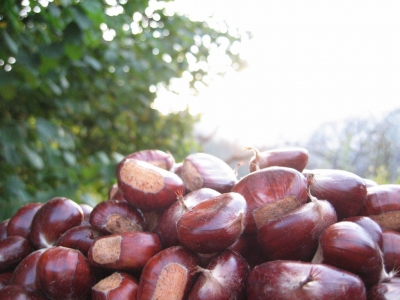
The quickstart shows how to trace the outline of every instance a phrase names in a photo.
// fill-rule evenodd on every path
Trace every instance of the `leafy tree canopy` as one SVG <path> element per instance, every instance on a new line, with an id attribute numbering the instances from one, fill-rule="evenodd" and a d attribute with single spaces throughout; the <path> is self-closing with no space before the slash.
<path id="1" fill-rule="evenodd" d="M 125 154 L 144 149 L 158 149 L 171 152 L 178 161 L 192 151 L 200 150 L 192 138 L 192 127 L 197 118 L 192 116 L 186 106 L 167 114 L 153 108 L 159 90 L 175 91 L 184 86 L 190 95 L 196 95 L 198 84 L 205 85 L 216 75 L 222 74 L 231 68 L 240 69 L 244 64 L 235 48 L 242 38 L 248 38 L 249 34 L 229 27 L 222 22 L 217 27 L 207 20 L 195 21 L 175 10 L 172 2 L 165 1 L 89 0 L 1 0 L 0 8 L 0 220 L 8 217 L 22 205 L 29 202 L 45 201 L 55 196 L 63 196 L 93 205 L 107 196 L 108 189 L 114 181 L 116 164 Z"/>

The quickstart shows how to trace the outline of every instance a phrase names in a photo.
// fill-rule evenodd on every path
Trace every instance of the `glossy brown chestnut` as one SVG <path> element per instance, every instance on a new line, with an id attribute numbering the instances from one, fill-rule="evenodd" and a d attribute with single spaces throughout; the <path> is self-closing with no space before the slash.
<path id="1" fill-rule="evenodd" d="M 384 260 L 385 270 L 389 273 L 394 271 L 395 275 L 400 277 L 400 232 L 392 230 L 383 230 L 382 237 L 382 247 L 381 247 Z"/>
<path id="2" fill-rule="evenodd" d="M 30 242 L 25 238 L 15 235 L 17 236 L 11 236 L 4 239 L 0 241 L 0 272 L 4 272 L 12 270 L 28 255 L 34 250 Z"/>
<path id="3" fill-rule="evenodd" d="M 48 300 L 48 298 L 40 291 L 34 291 L 29 289 L 28 287 L 19 285 L 10 285 L 0 290 L 0 299 L 15 300 Z"/>
<path id="4" fill-rule="evenodd" d="M 400 278 L 396 277 L 395 277 L 387 281 L 383 282 L 376 285 L 369 289 L 367 295 L 367 299 L 370 300 L 395 300 L 399 299 L 400 291 Z"/>
<path id="5" fill-rule="evenodd" d="M 205 153 L 193 153 L 184 158 L 180 171 L 180 175 L 185 184 L 187 192 L 194 191 L 201 188 L 210 188 L 222 193 L 230 192 L 232 188 L 237 181 L 236 175 L 233 169 L 229 165 L 219 158 L 213 155 Z"/>
<path id="6" fill-rule="evenodd" d="M 294 147 L 274 149 L 269 150 L 260 152 L 257 148 L 250 147 L 246 150 L 254 150 L 254 156 L 250 159 L 249 166 L 249 171 L 252 172 L 268 167 L 274 166 L 278 166 L 287 167 L 295 169 L 301 173 L 308 164 L 309 157 L 308 150 L 304 148 L 298 147 Z"/>
<path id="7" fill-rule="evenodd" d="M 197 253 L 208 254 L 216 253 L 225 250 L 237 240 L 243 232 L 246 225 L 247 204 L 243 196 L 237 193 L 229 192 L 206 200 L 195 206 L 189 211 L 183 214 L 177 221 L 177 233 L 180 244 L 192 251 Z"/>
<path id="8" fill-rule="evenodd" d="M 77 250 L 59 246 L 55 246 L 45 250 L 40 256 L 37 262 L 37 266 L 36 271 L 38 283 L 42 291 L 48 298 L 56 300 L 62 299 L 69 300 L 85 300 L 90 297 L 91 289 L 95 282 L 95 277 L 87 259 L 81 252 Z"/>
<path id="9" fill-rule="evenodd" d="M 80 203 L 79 205 L 81 208 L 83 212 L 84 218 L 83 223 L 82 221 L 81 225 L 89 225 L 89 222 L 90 214 L 93 209 L 93 207 L 89 205 L 84 203 Z"/>
<path id="10" fill-rule="evenodd" d="M 32 221 L 34 216 L 38 210 L 43 204 L 41 203 L 28 203 L 19 208 L 15 214 L 10 218 L 7 228 L 7 235 L 10 236 L 15 235 L 19 235 L 25 238 L 28 238 L 29 233 Z"/>
<path id="11" fill-rule="evenodd" d="M 344 221 L 350 221 L 355 223 L 359 225 L 365 229 L 371 236 L 376 243 L 377 243 L 380 248 L 382 248 L 383 239 L 382 234 L 382 229 L 378 223 L 372 219 L 366 216 L 355 216 L 344 219 Z"/>
<path id="12" fill-rule="evenodd" d="M 127 202 L 145 212 L 150 211 L 162 211 L 169 207 L 172 203 L 176 201 L 176 192 L 184 188 L 184 184 L 181 178 L 174 173 L 155 166 L 147 162 L 129 158 L 124 158 L 119 165 L 117 172 L 117 176 L 118 186 Z"/>
<path id="13" fill-rule="evenodd" d="M 120 189 L 119 188 L 117 182 L 110 187 L 108 194 L 108 200 L 113 200 L 126 201 L 123 197 L 123 195 Z"/>
<path id="14" fill-rule="evenodd" d="M 99 230 L 105 234 L 109 234 L 125 232 L 130 231 L 143 231 L 145 226 L 145 220 L 143 214 L 139 209 L 124 201 L 113 200 L 109 200 L 98 203 L 93 209 L 90 215 L 89 223 L 95 228 Z"/>
<path id="15" fill-rule="evenodd" d="M 97 229 L 90 225 L 82 225 L 76 226 L 71 228 L 61 235 L 57 242 L 54 246 L 61 246 L 70 248 L 75 249 L 80 251 L 87 257 L 89 249 L 93 243 L 96 239 L 104 234 Z"/>
<path id="16" fill-rule="evenodd" d="M 339 221 L 352 216 L 356 216 L 364 205 L 366 199 L 367 191 L 366 183 L 362 178 L 355 174 L 347 171 L 335 169 L 315 169 L 306 174 L 310 179 L 310 191 L 312 195 L 321 200 L 328 200 L 334 207 L 337 213 L 338 219 Z"/>
<path id="17" fill-rule="evenodd" d="M 349 272 L 327 265 L 293 261 L 278 260 L 274 261 L 266 262 L 257 266 L 253 269 L 248 277 L 247 284 L 247 299 L 255 300 L 274 299 L 286 299 L 307 300 L 311 299 L 328 300 L 353 300 L 357 299 L 362 300 L 366 300 L 366 289 L 359 277 Z"/>
<path id="18" fill-rule="evenodd" d="M 214 258 L 209 264 L 206 269 L 198 267 L 200 274 L 189 294 L 188 299 L 191 300 L 206 300 L 211 299 L 216 300 L 233 299 L 242 300 L 246 299 L 246 281 L 250 270 L 249 265 L 243 257 L 235 251 L 225 250 Z"/>
<path id="19" fill-rule="evenodd" d="M 319 200 L 312 196 L 312 201 L 303 205 L 299 208 L 283 216 L 268 222 L 258 228 L 257 239 L 263 250 L 267 260 L 286 260 L 311 261 L 318 247 L 319 239 L 323 231 L 329 226 L 337 222 L 337 218 L 336 213 L 332 205 L 327 200 Z"/>
<path id="20" fill-rule="evenodd" d="M 77 203 L 70 199 L 63 197 L 55 197 L 43 204 L 36 213 L 33 218 L 29 235 L 29 239 L 36 249 L 52 247 L 64 232 L 73 227 L 80 225 L 84 218 L 82 208 Z"/>
<path id="21" fill-rule="evenodd" d="M 380 248 L 367 231 L 359 225 L 353 222 L 345 221 L 341 221 L 330 226 L 322 233 L 317 251 L 312 261 L 314 263 L 321 263 L 331 265 L 353 273 L 359 276 L 363 281 L 367 289 L 377 284 L 389 276 L 384 270 L 383 257 Z"/>
<path id="22" fill-rule="evenodd" d="M 153 165 L 166 170 L 170 170 L 173 166 L 175 162 L 175 160 L 171 153 L 156 149 L 144 149 L 146 150 L 142 150 L 134 152 L 126 156 L 125 158 L 130 158 L 139 160 L 147 162 Z M 116 167 L 119 168 L 120 166 Z"/>
<path id="23" fill-rule="evenodd" d="M 367 194 L 365 204 L 361 210 L 359 214 L 360 215 L 368 216 L 374 220 L 380 225 L 382 229 L 390 229 L 398 231 L 400 230 L 400 184 L 385 184 L 371 187 L 367 189 Z"/>
<path id="24" fill-rule="evenodd" d="M 197 256 L 191 252 L 180 246 L 173 246 L 163 250 L 149 259 L 148 263 L 144 267 L 139 280 L 139 287 L 137 297 L 137 299 L 143 300 L 160 299 L 185 299 L 196 277 L 198 261 Z"/>
<path id="25" fill-rule="evenodd" d="M 13 275 L 13 271 L 8 271 L 10 272 L 6 272 L 0 273 L 0 290 L 6 286 L 11 284 L 11 280 Z"/>
<path id="26" fill-rule="evenodd" d="M 117 271 L 140 272 L 149 259 L 162 250 L 162 245 L 157 235 L 149 232 L 123 232 L 123 233 L 108 235 L 97 238 L 89 249 L 88 254 L 89 263 L 94 266 Z"/>
<path id="27" fill-rule="evenodd" d="M 160 239 L 162 243 L 164 248 L 179 245 L 176 224 L 178 220 L 185 212 L 189 211 L 198 204 L 204 201 L 213 197 L 220 195 L 221 193 L 209 188 L 203 188 L 189 193 L 184 196 L 181 194 L 177 195 L 179 201 L 177 201 L 164 211 L 160 217 L 157 225 L 153 231 Z"/>
<path id="28" fill-rule="evenodd" d="M 25 286 L 33 290 L 40 290 L 37 279 L 36 270 L 37 262 L 42 253 L 47 249 L 45 248 L 36 250 L 25 257 L 18 265 L 15 269 L 11 281 L 11 285 L 20 285 Z"/>
<path id="29" fill-rule="evenodd" d="M 246 232 L 256 234 L 257 230 L 257 223 L 264 223 L 267 216 L 274 215 L 279 209 L 281 216 L 297 208 L 308 200 L 307 185 L 307 181 L 304 175 L 298 171 L 292 168 L 282 167 L 268 167 L 249 174 L 240 179 L 238 183 L 233 187 L 232 191 L 241 194 L 246 200 L 249 212 L 247 221 Z"/>
<path id="30" fill-rule="evenodd" d="M 138 288 L 138 280 L 130 274 L 125 272 L 114 272 L 109 276 L 103 279 L 97 283 L 92 288 L 91 296 L 91 300 L 113 300 L 136 299 L 137 292 Z"/>

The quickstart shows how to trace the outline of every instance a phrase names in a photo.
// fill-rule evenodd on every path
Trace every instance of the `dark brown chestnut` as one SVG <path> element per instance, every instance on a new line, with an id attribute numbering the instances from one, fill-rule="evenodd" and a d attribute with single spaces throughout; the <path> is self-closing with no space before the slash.
<path id="1" fill-rule="evenodd" d="M 153 165 L 166 170 L 170 170 L 173 166 L 175 162 L 175 160 L 171 153 L 156 149 L 144 149 L 146 150 L 142 150 L 134 152 L 126 156 L 125 158 L 130 158 L 139 160 L 147 162 Z"/>
<path id="2" fill-rule="evenodd" d="M 172 203 L 176 201 L 176 193 L 180 190 L 184 189 L 184 184 L 181 178 L 174 173 L 155 166 L 147 162 L 130 158 L 126 158 L 122 160 L 117 169 L 117 176 L 118 186 L 122 193 L 125 200 L 131 204 L 144 212 L 153 211 L 162 211 L 169 207 Z"/>
<path id="3" fill-rule="evenodd" d="M 262 263 L 255 267 L 251 272 L 247 280 L 247 299 L 255 300 L 274 299 L 290 299 L 307 300 L 311 299 L 328 300 L 352 300 L 357 299 L 362 300 L 366 300 L 366 288 L 360 278 L 352 273 L 332 266 L 307 262 L 279 260 Z"/>
<path id="4" fill-rule="evenodd" d="M 13 275 L 13 271 L 8 271 L 10 272 L 6 272 L 0 273 L 0 290 L 6 286 L 11 284 L 11 280 Z"/>
<path id="5" fill-rule="evenodd" d="M 42 291 L 48 298 L 56 300 L 62 299 L 69 300 L 85 300 L 90 297 L 91 289 L 94 284 L 96 279 L 87 259 L 81 252 L 77 250 L 59 246 L 53 246 L 53 247 L 46 249 L 40 256 L 37 262 L 36 273 L 39 286 Z"/>
<path id="6" fill-rule="evenodd" d="M 10 285 L 0 290 L 0 299 L 15 300 L 48 300 L 48 298 L 40 291 L 36 291 L 29 289 L 30 288 L 25 286 L 19 285 Z"/>
<path id="7" fill-rule="evenodd" d="M 367 297 L 368 300 L 395 300 L 399 299 L 400 291 L 400 278 L 396 277 L 394 277 L 389 280 L 384 282 L 382 282 L 372 287 L 368 290 Z"/>
<path id="8" fill-rule="evenodd" d="M 383 230 L 382 237 L 382 252 L 384 260 L 385 270 L 389 273 L 393 272 L 395 275 L 400 277 L 400 232 L 392 230 Z"/>
<path id="9" fill-rule="evenodd" d="M 88 258 L 91 265 L 98 267 L 117 271 L 136 272 L 140 272 L 149 259 L 162 250 L 162 245 L 157 235 L 149 232 L 121 232 L 123 233 L 107 235 L 97 238 L 89 249 L 88 254 Z"/>
<path id="10" fill-rule="evenodd" d="M 160 299 L 186 299 L 190 289 L 196 277 L 198 261 L 197 255 L 180 246 L 173 246 L 163 250 L 149 259 L 148 263 L 144 267 L 139 280 L 139 287 L 137 297 L 137 299 L 143 300 Z"/>
<path id="11" fill-rule="evenodd" d="M 355 223 L 359 225 L 365 229 L 371 236 L 376 243 L 377 243 L 380 248 L 382 248 L 383 239 L 382 234 L 382 229 L 378 223 L 369 217 L 365 216 L 355 216 L 344 219 L 344 221 L 350 221 Z"/>
<path id="12" fill-rule="evenodd" d="M 10 219 L 6 219 L 0 222 L 0 240 L 5 239 L 7 236 L 7 228 L 9 220 Z"/>
<path id="13" fill-rule="evenodd" d="M 137 292 L 138 288 L 138 280 L 130 274 L 125 272 L 119 272 L 117 271 L 96 283 L 92 288 L 91 296 L 91 300 L 101 300 L 132 299 L 136 299 Z"/>
<path id="14" fill-rule="evenodd" d="M 55 197 L 43 204 L 36 213 L 33 218 L 29 235 L 29 239 L 36 249 L 52 247 L 64 232 L 73 227 L 80 225 L 84 218 L 82 208 L 77 203 L 70 199 L 63 197 Z"/>
<path id="15" fill-rule="evenodd" d="M 293 168 L 300 172 L 302 172 L 308 163 L 309 157 L 308 150 L 304 148 L 298 147 L 293 147 L 274 149 L 269 150 L 260 152 L 259 150 L 253 147 L 248 147 L 247 150 L 254 150 L 254 156 L 250 159 L 249 166 L 249 171 L 252 172 L 268 167 L 275 166 L 279 166 Z"/>
<path id="16" fill-rule="evenodd" d="M 7 228 L 7 235 L 10 236 L 15 235 L 19 235 L 25 238 L 28 238 L 29 233 L 32 221 L 34 216 L 38 210 L 43 204 L 41 203 L 28 203 L 19 208 L 15 214 L 10 218 Z"/>
<path id="17" fill-rule="evenodd" d="M 189 211 L 183 214 L 177 221 L 177 229 L 178 239 L 181 245 L 192 251 L 197 253 L 208 254 L 216 253 L 225 250 L 237 240 L 243 232 L 246 225 L 247 204 L 243 196 L 237 193 L 229 192 L 206 200 L 195 206 Z"/>
<path id="18" fill-rule="evenodd" d="M 221 159 L 213 155 L 205 153 L 192 153 L 183 160 L 180 171 L 180 175 L 185 184 L 187 192 L 194 191 L 201 188 L 210 188 L 222 193 L 230 192 L 232 188 L 237 181 L 236 175 L 233 169 Z"/>
<path id="19" fill-rule="evenodd" d="M 97 204 L 93 209 L 90 215 L 89 222 L 93 227 L 99 230 L 105 234 L 109 234 L 118 233 L 129 231 L 143 231 L 145 226 L 145 220 L 143 214 L 139 209 L 124 201 L 112 200 L 104 201 Z"/>
<path id="20" fill-rule="evenodd" d="M 29 254 L 34 251 L 34 249 L 29 241 L 25 238 L 21 236 L 15 235 L 16 236 L 11 236 L 4 239 L 0 241 L 0 272 L 4 272 L 12 270 Z"/>

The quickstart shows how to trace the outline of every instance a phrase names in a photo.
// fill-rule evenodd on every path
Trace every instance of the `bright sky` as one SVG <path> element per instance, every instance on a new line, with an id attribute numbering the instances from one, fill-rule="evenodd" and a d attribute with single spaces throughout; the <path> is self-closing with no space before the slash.
<path id="1" fill-rule="evenodd" d="M 293 141 L 298 140 L 303 141 L 325 121 L 337 120 L 354 116 L 364 116 L 390 111 L 400 106 L 400 1 L 300 1 L 226 0 L 212 1 L 193 1 L 192 7 L 199 10 L 203 7 L 212 8 L 218 13 L 254 32 L 254 39 L 247 46 L 245 53 L 250 65 L 245 71 L 227 76 L 225 80 L 216 83 L 210 88 L 202 92 L 200 109 L 204 111 L 203 120 L 199 128 L 210 131 L 217 125 L 219 135 L 239 142 L 245 145 L 260 145 L 278 143 L 281 139 Z"/>

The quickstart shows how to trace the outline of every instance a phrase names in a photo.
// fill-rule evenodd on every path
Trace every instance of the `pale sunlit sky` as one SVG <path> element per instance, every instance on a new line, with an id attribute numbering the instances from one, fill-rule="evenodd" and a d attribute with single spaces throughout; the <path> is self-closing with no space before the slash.
<path id="1" fill-rule="evenodd" d="M 247 145 L 257 145 L 277 143 L 283 140 L 296 141 L 303 141 L 324 122 L 338 120 L 355 116 L 377 115 L 400 107 L 400 1 L 298 1 L 228 0 L 204 1 L 192 1 L 191 7 L 198 10 L 205 7 L 253 32 L 254 37 L 242 52 L 249 62 L 249 67 L 242 72 L 230 74 L 223 80 L 215 82 L 201 93 L 198 99 L 196 108 L 204 114 L 199 129 L 209 132 L 218 125 L 217 135 Z"/>

